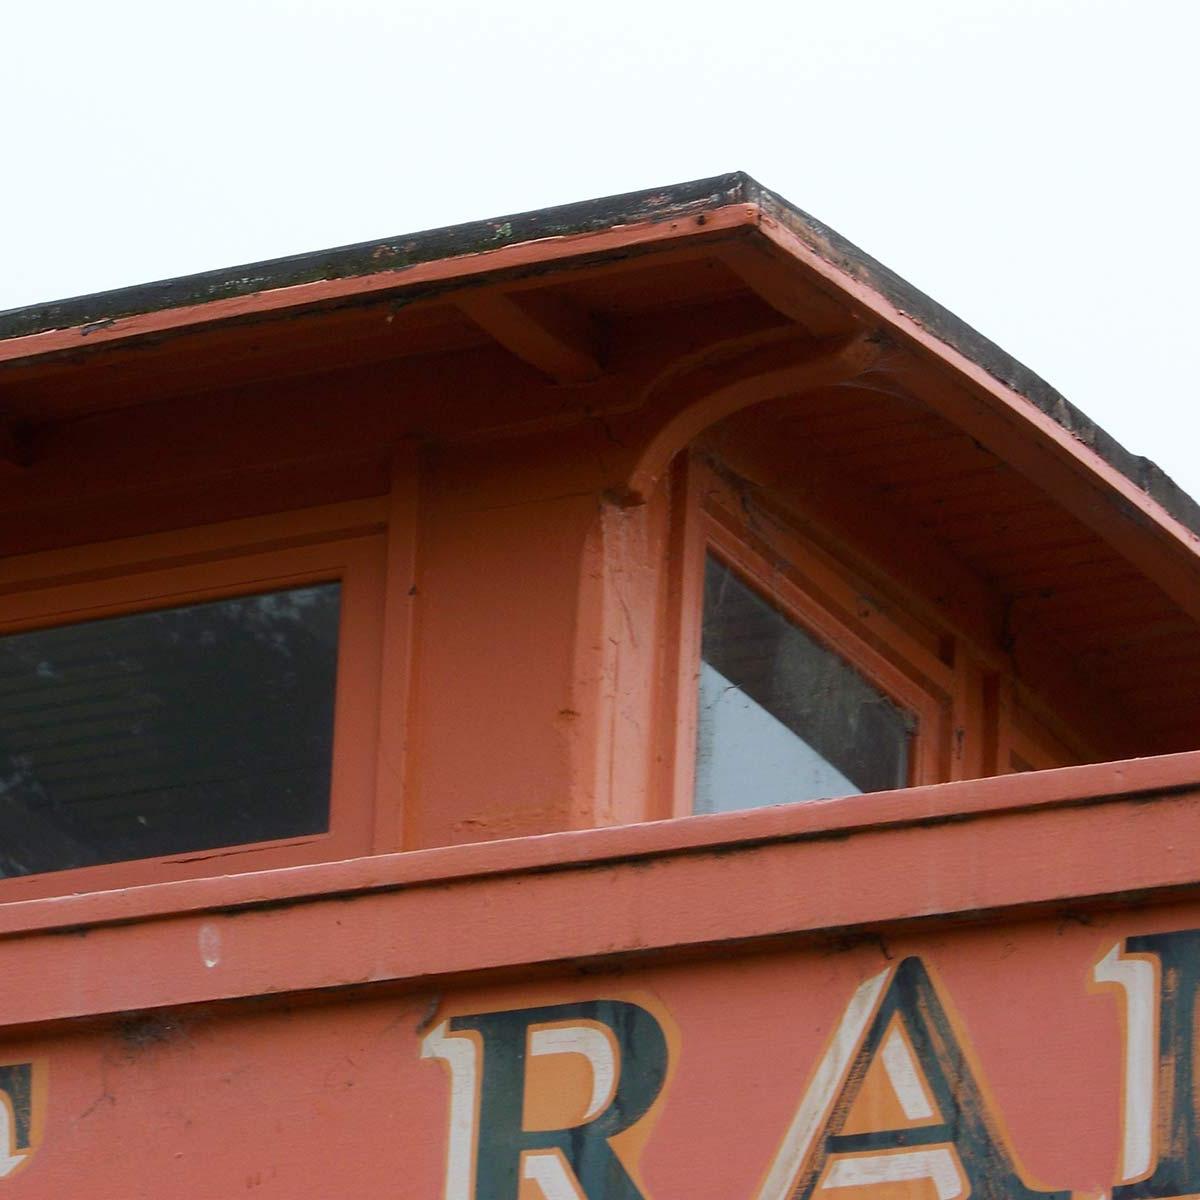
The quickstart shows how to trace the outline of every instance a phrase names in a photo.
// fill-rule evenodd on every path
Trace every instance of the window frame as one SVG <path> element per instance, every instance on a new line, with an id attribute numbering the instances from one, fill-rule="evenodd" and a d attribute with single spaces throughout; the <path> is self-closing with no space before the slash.
<path id="1" fill-rule="evenodd" d="M 926 642 L 886 616 L 886 604 L 870 603 L 866 597 L 880 590 L 866 585 L 847 564 L 835 562 L 794 523 L 773 514 L 768 525 L 741 502 L 728 482 L 709 464 L 693 459 L 687 466 L 687 480 L 679 485 L 683 527 L 680 538 L 677 629 L 678 664 L 666 673 L 677 689 L 674 705 L 675 743 L 668 792 L 669 816 L 694 816 L 695 771 L 698 736 L 698 687 L 701 659 L 705 562 L 710 553 L 729 568 L 751 589 L 844 660 L 913 718 L 907 788 L 939 782 L 948 777 L 955 668 L 941 659 L 935 641 Z"/>
<path id="2" fill-rule="evenodd" d="M 0 635 L 335 581 L 341 586 L 328 830 L 320 833 L 0 879 L 0 902 L 93 891 L 351 858 L 372 853 L 378 840 L 380 797 L 376 793 L 388 541 L 386 497 L 230 522 L 10 558 L 0 566 Z"/>

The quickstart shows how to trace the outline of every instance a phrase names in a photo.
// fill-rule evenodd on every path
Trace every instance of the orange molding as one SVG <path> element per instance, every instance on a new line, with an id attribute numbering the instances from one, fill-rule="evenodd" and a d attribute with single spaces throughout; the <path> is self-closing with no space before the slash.
<path id="1" fill-rule="evenodd" d="M 6 938 L 6 970 L 0 981 L 0 1014 L 7 1025 L 225 999 L 606 960 L 787 937 L 872 931 L 909 922 L 1051 906 L 1069 910 L 1200 887 L 1200 850 L 1193 835 L 1200 815 L 1200 751 L 626 827 L 564 833 L 0 906 L 0 935 Z"/>
<path id="2" fill-rule="evenodd" d="M 47 354 L 220 321 L 280 311 L 426 284 L 449 282 L 491 272 L 518 270 L 566 259 L 669 242 L 685 237 L 690 239 L 759 224 L 760 210 L 756 204 L 733 204 L 693 217 L 667 221 L 648 221 L 592 232 L 547 238 L 361 276 L 312 282 L 176 308 L 118 318 L 98 329 L 88 325 L 42 332 L 0 342 L 0 362 L 29 359 Z"/>
<path id="3" fill-rule="evenodd" d="M 391 458 L 382 624 L 379 655 L 380 674 L 376 756 L 373 850 L 378 853 L 404 849 L 403 803 L 406 789 L 417 597 L 417 542 L 420 464 L 419 450 L 414 442 L 406 442 L 397 447 Z"/>

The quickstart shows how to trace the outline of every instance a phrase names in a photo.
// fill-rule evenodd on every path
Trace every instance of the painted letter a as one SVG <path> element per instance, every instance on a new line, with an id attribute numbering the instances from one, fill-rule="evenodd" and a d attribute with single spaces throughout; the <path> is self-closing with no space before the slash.
<path id="1" fill-rule="evenodd" d="M 868 1186 L 922 1184 L 941 1200 L 1071 1200 L 1069 1191 L 1037 1191 L 1023 1179 L 968 1058 L 963 1042 L 920 958 L 910 957 L 862 984 L 851 999 L 760 1190 L 758 1200 L 832 1200 L 839 1189 L 852 1188 L 851 1196 Z"/>

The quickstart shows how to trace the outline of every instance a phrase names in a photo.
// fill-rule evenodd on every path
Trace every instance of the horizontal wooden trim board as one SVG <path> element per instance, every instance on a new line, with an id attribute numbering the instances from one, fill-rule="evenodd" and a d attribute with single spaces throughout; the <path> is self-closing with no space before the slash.
<path id="1" fill-rule="evenodd" d="M 0 905 L 0 935 L 6 939 L 6 970 L 0 980 L 0 1011 L 7 1026 L 154 1007 L 637 955 L 1034 907 L 1070 907 L 1196 885 L 1200 877 L 1200 751 L 1184 754 L 934 786 L 809 804 L 537 837 Z"/>
<path id="2" fill-rule="evenodd" d="M 466 279 L 487 272 L 516 270 L 586 254 L 596 254 L 664 243 L 686 235 L 694 238 L 698 230 L 706 236 L 757 224 L 761 216 L 756 204 L 730 204 L 695 216 L 663 221 L 650 220 L 612 228 L 538 239 L 372 273 L 277 287 L 170 309 L 159 310 L 71 327 L 29 334 L 0 342 L 0 362 L 21 360 L 72 349 L 227 320 L 359 297 L 379 292 Z"/>

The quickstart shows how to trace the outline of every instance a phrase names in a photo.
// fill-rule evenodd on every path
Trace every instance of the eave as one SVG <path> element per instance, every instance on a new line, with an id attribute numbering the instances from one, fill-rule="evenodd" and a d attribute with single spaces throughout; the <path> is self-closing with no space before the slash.
<path id="1" fill-rule="evenodd" d="M 913 326 L 1014 395 L 1029 402 L 1191 532 L 1200 534 L 1200 506 L 1149 459 L 1130 453 L 1043 379 L 959 318 L 834 231 L 743 172 L 264 261 L 0 312 L 0 362 L 26 361 L 64 351 L 257 314 L 282 311 L 389 291 L 468 282 L 498 272 L 550 271 L 595 256 L 610 258 L 734 230 L 755 231 L 785 254 L 814 264 L 837 290 L 853 291 Z M 765 283 L 777 302 L 787 289 Z"/>
<path id="2" fill-rule="evenodd" d="M 965 447 L 1004 467 L 1007 491 L 1042 507 L 1047 522 L 1103 545 L 1105 562 L 1083 551 L 1101 580 L 1122 574 L 1141 595 L 1128 609 L 1099 591 L 1109 626 L 1095 645 L 1118 647 L 1111 633 L 1183 616 L 1190 627 L 1130 687 L 1171 675 L 1200 655 L 1200 508 L 1154 465 L 1130 454 L 1022 364 L 832 231 L 741 173 L 697 182 L 345 247 L 0 314 L 0 464 L 13 491 L 53 497 L 55 472 L 38 472 L 43 448 L 53 457 L 56 430 L 123 404 L 149 409 L 200 403 L 215 389 L 342 370 L 357 363 L 441 358 L 434 375 L 463 360 L 454 355 L 488 350 L 523 368 L 548 397 L 539 414 L 462 431 L 415 423 L 410 436 L 432 439 L 534 431 L 543 420 L 582 421 L 603 412 L 627 439 L 650 448 L 621 467 L 606 493 L 624 503 L 640 503 L 672 454 L 697 430 L 745 406 L 751 418 L 774 394 L 841 386 L 895 351 L 921 404 Z M 1043 663 L 1042 617 L 1073 624 L 1056 657 L 1069 669 L 1086 642 L 1089 597 L 1058 603 L 1080 581 L 1065 557 L 1047 593 L 1019 596 L 1011 609 L 1025 624 L 1009 628 L 1004 590 L 958 609 L 1004 609 L 985 620 L 981 639 L 1001 651 L 1024 640 L 1026 662 Z M 653 276 L 670 303 L 705 303 L 697 269 L 707 266 L 721 275 L 733 322 L 709 321 L 729 341 L 708 347 L 657 346 L 660 328 L 633 306 L 640 281 Z M 1187 747 L 1200 693 L 1175 680 L 1157 697 L 1159 730 L 1139 744 L 1165 751 Z M 718 398 L 646 386 L 646 379 L 673 379 L 670 354 L 686 367 L 710 353 L 728 376 Z M 935 573 L 961 580 L 966 595 L 994 580 L 991 557 L 966 554 L 963 574 L 954 545 Z M 830 511 L 878 508 L 880 495 L 843 478 L 825 480 Z M 593 321 L 586 300 L 596 286 L 609 287 L 625 345 Z M 1084 678 L 1068 707 L 1090 709 L 1089 692 L 1110 693 Z M 1104 723 L 1118 731 L 1129 712 L 1116 702 Z M 798 471 L 813 479 L 823 464 L 810 453 Z M 916 562 L 919 538 L 891 549 Z M 1027 571 L 1049 548 L 1030 543 Z M 678 419 L 653 432 L 671 403 Z M 937 515 L 928 501 L 916 519 Z M 939 450 L 917 446 L 914 459 Z M 982 504 L 984 526 L 996 511 Z"/>

